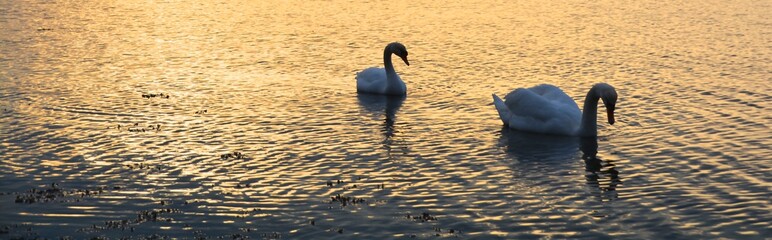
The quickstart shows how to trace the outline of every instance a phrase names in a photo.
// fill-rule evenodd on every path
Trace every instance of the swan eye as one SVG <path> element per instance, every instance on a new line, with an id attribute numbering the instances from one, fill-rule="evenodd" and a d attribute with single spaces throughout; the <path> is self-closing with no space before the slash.
<path id="1" fill-rule="evenodd" d="M 605 98 L 602 98 L 603 102 L 606 107 L 606 108 L 613 109 L 614 109 L 616 100 L 612 98 L 603 97 Z"/>

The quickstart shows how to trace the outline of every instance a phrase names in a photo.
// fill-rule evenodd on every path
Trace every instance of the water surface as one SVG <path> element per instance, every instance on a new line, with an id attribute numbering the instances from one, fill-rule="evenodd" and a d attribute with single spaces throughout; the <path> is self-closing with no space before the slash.
<path id="1" fill-rule="evenodd" d="M 772 236 L 770 118 L 772 57 L 770 3 L 763 1 L 452 1 L 391 1 L 386 4 L 352 1 L 214 1 L 207 3 L 174 1 L 156 2 L 132 1 L 4 1 L 0 3 L 0 232 L 0 237 L 150 237 L 353 238 L 604 238 L 699 239 L 712 238 L 759 239 Z M 525 134 L 502 128 L 489 94 L 504 94 L 515 88 L 544 83 L 557 85 L 578 102 L 596 81 L 614 85 L 620 95 L 614 126 L 601 122 L 597 140 Z M 406 99 L 355 94 L 355 72 L 382 64 L 383 46 L 399 40 L 409 48 L 411 65 L 394 64 L 409 87 Z"/>

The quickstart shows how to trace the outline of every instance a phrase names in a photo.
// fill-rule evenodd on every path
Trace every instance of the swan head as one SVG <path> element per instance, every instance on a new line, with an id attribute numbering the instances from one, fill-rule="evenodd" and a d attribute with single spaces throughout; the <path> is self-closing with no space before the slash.
<path id="1" fill-rule="evenodd" d="M 603 102 L 607 112 L 608 119 L 608 123 L 612 125 L 615 123 L 614 112 L 618 96 L 616 91 L 610 84 L 601 83 L 596 85 L 599 89 L 599 94 Z"/>
<path id="2" fill-rule="evenodd" d="M 408 54 L 408 51 L 407 51 L 405 46 L 402 44 L 398 42 L 394 42 L 387 45 L 387 49 L 392 53 L 398 56 L 409 66 L 409 62 L 407 58 Z"/>

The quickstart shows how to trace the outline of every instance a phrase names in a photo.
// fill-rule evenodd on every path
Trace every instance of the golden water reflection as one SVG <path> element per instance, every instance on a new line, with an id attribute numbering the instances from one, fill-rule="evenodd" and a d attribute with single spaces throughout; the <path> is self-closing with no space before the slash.
<path id="1" fill-rule="evenodd" d="M 8 237 L 18 237 L 28 228 L 15 225 L 18 219 L 41 237 L 111 237 L 160 235 L 181 238 L 246 236 L 260 238 L 382 238 L 405 237 L 518 238 L 740 238 L 765 236 L 765 223 L 770 222 L 769 181 L 769 98 L 770 47 L 767 40 L 770 5 L 763 2 L 559 2 L 405 1 L 389 2 L 217 1 L 200 3 L 179 1 L 62 2 L 0 1 L 0 148 L 0 232 L 8 225 Z M 598 81 L 615 85 L 620 95 L 615 126 L 600 125 L 598 140 L 534 135 L 502 129 L 489 95 L 546 82 L 558 86 L 579 102 L 587 88 Z M 396 40 L 406 44 L 413 64 L 396 68 L 409 87 L 406 99 L 356 94 L 354 73 L 381 62 L 383 45 Z"/>

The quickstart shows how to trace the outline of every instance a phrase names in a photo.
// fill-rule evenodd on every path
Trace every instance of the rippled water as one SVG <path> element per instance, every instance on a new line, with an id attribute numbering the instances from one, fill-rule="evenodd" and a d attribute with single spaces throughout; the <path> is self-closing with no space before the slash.
<path id="1" fill-rule="evenodd" d="M 175 0 L 162 2 L 126 1 L 1 1 L 0 9 L 0 237 L 152 237 L 350 238 L 357 239 L 414 237 L 507 238 L 764 238 L 772 235 L 770 138 L 772 77 L 771 3 L 764 1 L 497 1 L 391 1 L 387 4 L 339 1 L 229 1 L 202 3 Z M 600 124 L 598 140 L 536 135 L 503 129 L 489 95 L 542 83 L 557 84 L 578 102 L 594 82 L 610 82 L 620 94 L 616 125 Z M 382 48 L 397 39 L 409 48 L 411 65 L 395 64 L 409 88 L 406 99 L 356 95 L 354 73 L 370 66 L 382 66 Z"/>

